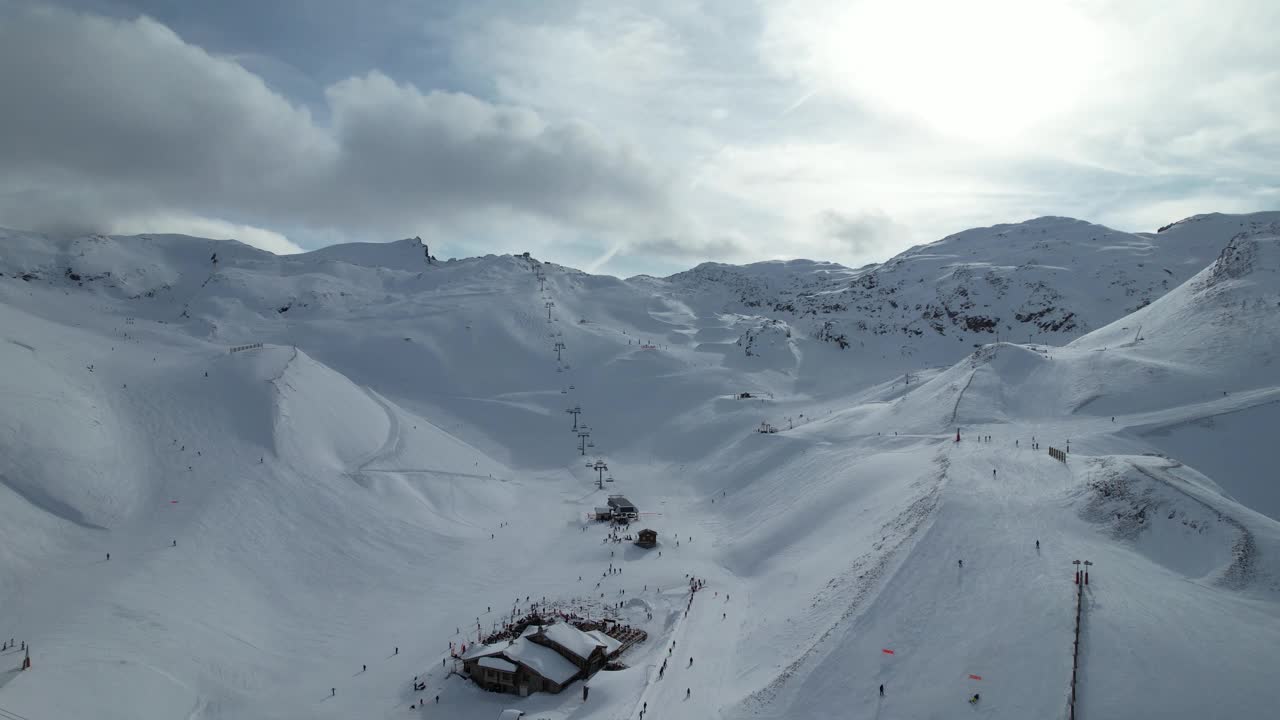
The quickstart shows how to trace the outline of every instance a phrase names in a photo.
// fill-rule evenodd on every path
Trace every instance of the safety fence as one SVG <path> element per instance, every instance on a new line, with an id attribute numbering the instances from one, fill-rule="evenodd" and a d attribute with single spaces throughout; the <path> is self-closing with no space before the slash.
<path id="1" fill-rule="evenodd" d="M 1051 446 L 1048 450 L 1048 454 L 1052 457 L 1064 463 L 1067 463 L 1067 456 L 1065 452 Z"/>
<path id="2" fill-rule="evenodd" d="M 258 349 L 263 347 L 263 343 L 253 343 L 251 344 L 236 346 L 230 348 L 228 353 L 234 353 L 254 349 Z"/>
<path id="3" fill-rule="evenodd" d="M 1069 720 L 1075 720 L 1078 691 L 1079 661 L 1080 653 L 1083 598 L 1083 589 L 1089 582 L 1088 566 L 1093 563 L 1085 562 L 1085 569 L 1081 571 L 1078 559 L 1076 563 L 1075 582 L 1076 593 L 1072 669 L 1069 702 Z"/>

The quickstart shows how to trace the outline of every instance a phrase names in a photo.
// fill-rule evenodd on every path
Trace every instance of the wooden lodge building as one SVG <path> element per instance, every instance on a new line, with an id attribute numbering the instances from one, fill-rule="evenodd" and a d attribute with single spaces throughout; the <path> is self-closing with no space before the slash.
<path id="1" fill-rule="evenodd" d="M 475 646 L 462 656 L 464 671 L 476 684 L 488 690 L 525 696 L 532 692 L 558 693 L 574 681 L 588 678 L 601 669 L 624 649 L 624 643 L 599 631 L 583 631 L 567 623 L 562 622 L 549 625 L 529 625 L 517 638 L 492 644 Z"/>

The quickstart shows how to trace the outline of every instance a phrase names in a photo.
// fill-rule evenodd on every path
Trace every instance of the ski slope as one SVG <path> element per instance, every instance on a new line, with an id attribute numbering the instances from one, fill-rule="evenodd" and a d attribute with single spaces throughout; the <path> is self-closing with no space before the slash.
<path id="1" fill-rule="evenodd" d="M 1084 595 L 1078 717 L 1266 717 L 1275 701 L 1271 672 L 1280 642 L 1280 523 L 1265 434 L 1280 402 L 1280 235 L 1272 215 L 1195 217 L 1156 236 L 1131 236 L 1056 218 L 959 234 L 868 270 L 802 262 L 697 269 L 668 279 L 600 277 L 518 256 L 435 261 L 418 241 L 343 246 L 281 258 L 234 243 L 176 236 L 57 238 L 5 231 L 0 243 L 0 457 L 0 633 L 31 644 L 33 668 L 20 672 L 21 652 L 0 651 L 0 709 L 29 718 L 395 718 L 425 716 L 488 720 L 510 706 L 538 718 L 820 718 L 1067 717 L 1075 595 L 1072 559 L 1094 562 Z M 765 297 L 857 293 L 870 272 L 884 286 L 972 287 L 955 272 L 986 263 L 1016 282 L 1057 284 L 1041 265 L 1110 284 L 1121 265 L 1140 280 L 1155 255 L 1182 278 L 1141 305 L 1072 283 L 1077 329 L 1048 331 L 1037 344 L 990 343 L 985 330 L 871 333 L 844 350 L 824 332 L 821 314 L 777 310 Z M 451 671 L 450 649 L 537 603 L 621 619 L 650 633 L 611 670 L 553 696 L 486 693 Z M 654 550 L 613 543 L 585 515 L 612 491 L 628 495 L 660 538 Z M 1117 268 L 1079 272 L 1086 249 Z M 591 429 L 581 449 L 567 406 Z M 598 458 L 615 482 L 596 488 Z M 876 322 L 913 324 L 885 309 Z M 1045 452 L 1071 444 L 1066 464 Z M 845 324 L 862 310 L 832 311 Z M 690 599 L 689 576 L 706 581 Z"/>

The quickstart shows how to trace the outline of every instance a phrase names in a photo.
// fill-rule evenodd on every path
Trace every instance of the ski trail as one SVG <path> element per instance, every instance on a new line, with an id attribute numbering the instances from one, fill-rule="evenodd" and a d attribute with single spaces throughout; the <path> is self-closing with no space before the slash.
<path id="1" fill-rule="evenodd" d="M 772 681 L 743 700 L 742 706 L 757 712 L 779 700 L 784 693 L 795 692 L 791 682 L 798 676 L 802 681 L 808 674 L 800 671 L 807 667 L 811 669 L 822 662 L 831 649 L 830 643 L 842 632 L 848 632 L 865 615 L 872 612 L 881 601 L 883 592 L 908 563 L 917 548 L 928 536 L 939 510 L 950 475 L 950 459 L 945 449 L 938 451 L 936 459 L 939 469 L 929 488 L 883 528 L 886 535 L 892 535 L 895 541 L 888 549 L 864 555 L 856 559 L 844 575 L 849 578 L 857 578 L 844 611 L 807 649 L 783 669 Z"/>
<path id="2" fill-rule="evenodd" d="M 365 472 L 369 465 L 392 454 L 401 448 L 403 442 L 400 419 L 391 404 L 375 391 L 366 386 L 361 386 L 361 390 L 375 403 L 382 409 L 386 416 L 389 424 L 386 438 L 381 446 L 358 465 L 357 472 Z"/>
<path id="3" fill-rule="evenodd" d="M 722 659 L 733 656 L 743 619 L 739 606 L 726 601 L 723 593 L 716 595 L 709 585 L 692 595 L 692 604 L 670 636 L 675 643 L 662 679 L 658 679 L 655 669 L 628 717 L 637 720 L 646 701 L 649 706 L 645 716 L 671 720 L 706 720 L 722 716 L 723 690 L 727 683 L 730 664 Z"/>

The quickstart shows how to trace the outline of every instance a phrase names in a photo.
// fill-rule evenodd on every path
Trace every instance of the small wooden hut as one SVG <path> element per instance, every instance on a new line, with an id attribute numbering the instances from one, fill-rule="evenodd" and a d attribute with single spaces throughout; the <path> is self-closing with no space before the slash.
<path id="1" fill-rule="evenodd" d="M 635 543 L 638 546 L 646 548 L 652 548 L 656 546 L 657 542 L 657 532 L 651 529 L 643 529 L 638 532 L 638 537 Z"/>

